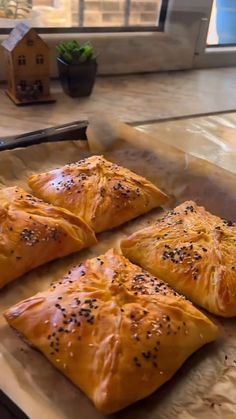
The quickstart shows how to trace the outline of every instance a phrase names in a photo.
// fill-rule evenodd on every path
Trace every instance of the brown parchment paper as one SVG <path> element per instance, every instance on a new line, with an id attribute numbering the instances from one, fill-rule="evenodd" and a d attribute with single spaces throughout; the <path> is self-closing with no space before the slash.
<path id="1" fill-rule="evenodd" d="M 128 223 L 118 229 L 98 235 L 99 243 L 95 246 L 79 253 L 51 263 L 37 269 L 14 282 L 0 292 L 0 387 L 31 419 L 100 419 L 104 416 L 97 412 L 89 400 L 62 375 L 38 352 L 30 348 L 9 328 L 1 314 L 7 307 L 48 287 L 52 280 L 59 279 L 69 268 L 71 264 L 102 253 L 112 246 L 118 246 L 121 238 L 146 225 L 150 221 L 161 214 L 161 210 L 155 210 L 150 213 Z M 234 221 L 236 217 L 236 176 L 207 162 L 190 156 L 167 145 L 148 135 L 116 121 L 106 121 L 100 118 L 91 119 L 88 133 L 91 149 L 101 152 L 109 159 L 125 166 L 148 178 L 165 190 L 171 197 L 169 207 L 173 207 L 178 203 L 188 199 L 193 199 L 218 215 Z M 236 418 L 236 328 L 235 319 L 225 320 L 213 318 L 221 327 L 221 336 L 218 341 L 203 348 L 191 357 L 171 381 L 166 384 L 153 395 L 116 414 L 111 417 L 115 419 L 190 419 Z M 0 187 L 8 186 L 17 184 L 27 188 L 26 178 L 29 174 L 54 168 L 69 162 L 73 162 L 91 154 L 87 142 L 77 141 L 55 143 L 39 145 L 0 153 Z"/>

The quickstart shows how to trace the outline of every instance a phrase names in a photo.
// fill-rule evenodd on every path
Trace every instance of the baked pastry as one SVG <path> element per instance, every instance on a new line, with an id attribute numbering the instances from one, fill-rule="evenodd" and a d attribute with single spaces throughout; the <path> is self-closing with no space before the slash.
<path id="1" fill-rule="evenodd" d="M 94 233 L 86 223 L 68 211 L 50 205 L 34 197 L 18 187 L 11 187 L 0 189 L 0 289 L 9 282 L 36 267 L 52 260 L 80 250 L 85 247 L 96 243 L 96 239 Z"/>
<path id="2" fill-rule="evenodd" d="M 49 172 L 33 175 L 29 179 L 29 185 L 37 196 L 55 205 L 66 208 L 82 218 L 86 223 L 90 225 L 95 232 L 100 232 L 117 226 L 167 202 L 167 196 L 149 181 L 125 168 L 119 166 L 108 161 L 102 156 L 93 156 L 91 157 Z"/>
<path id="3" fill-rule="evenodd" d="M 217 337 L 218 329 L 208 318 L 183 297 L 179 295 L 163 282 L 157 279 L 112 250 L 109 250 L 105 255 L 92 259 L 72 268 L 60 282 L 53 284 L 50 289 L 15 305 L 6 312 L 5 316 L 10 325 L 20 333 L 31 344 L 42 352 L 47 358 L 91 399 L 99 410 L 105 413 L 115 412 L 134 402 L 147 396 L 171 378 L 188 357 L 196 350 Z"/>
<path id="4" fill-rule="evenodd" d="M 182 204 L 152 225 L 135 233 L 121 242 L 122 252 L 131 260 L 167 282 L 174 288 L 195 303 L 213 313 L 226 317 L 236 316 L 236 226 L 230 221 L 226 221 L 209 213 L 202 207 L 197 206 L 195 202 L 189 201 Z"/>

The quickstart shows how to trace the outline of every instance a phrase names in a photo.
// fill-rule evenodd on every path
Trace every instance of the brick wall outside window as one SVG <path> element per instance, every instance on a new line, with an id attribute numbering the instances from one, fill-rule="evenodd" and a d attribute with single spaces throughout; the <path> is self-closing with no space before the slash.
<path id="1" fill-rule="evenodd" d="M 153 26 L 158 24 L 159 14 L 162 0 L 69 0 L 65 2 L 58 0 L 33 0 L 33 6 L 48 6 L 58 8 L 62 3 L 64 8 L 70 8 L 72 17 L 72 26 L 79 26 L 79 22 L 81 22 L 80 13 L 82 7 L 83 19 L 83 26 L 101 27 L 102 26 L 126 26 L 128 21 L 128 25 L 149 26 Z M 127 6 L 127 1 L 130 1 L 130 6 Z M 128 12 L 129 17 L 126 16 Z"/>

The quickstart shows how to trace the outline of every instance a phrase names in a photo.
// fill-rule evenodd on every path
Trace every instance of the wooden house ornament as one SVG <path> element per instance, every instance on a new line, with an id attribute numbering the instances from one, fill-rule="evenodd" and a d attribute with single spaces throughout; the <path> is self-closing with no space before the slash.
<path id="1" fill-rule="evenodd" d="M 49 48 L 42 38 L 37 33 L 35 29 L 28 27 L 25 23 L 20 23 L 12 30 L 9 36 L 2 44 L 5 50 L 7 75 L 8 79 L 8 87 L 6 92 L 16 105 L 21 105 L 39 103 L 54 102 L 50 95 L 50 59 Z"/>

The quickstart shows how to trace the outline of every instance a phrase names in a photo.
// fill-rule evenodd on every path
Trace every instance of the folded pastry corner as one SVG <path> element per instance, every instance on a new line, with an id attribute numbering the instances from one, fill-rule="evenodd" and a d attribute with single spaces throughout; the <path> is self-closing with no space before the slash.
<path id="1" fill-rule="evenodd" d="M 55 207 L 40 200 L 29 194 L 20 187 L 9 187 L 0 190 L 0 288 L 20 276 L 34 268 L 52 260 L 69 254 L 96 243 L 95 235 L 91 228 L 81 219 L 68 211 L 64 209 Z"/>
<path id="2" fill-rule="evenodd" d="M 190 355 L 205 344 L 217 338 L 218 334 L 217 326 L 183 297 L 179 295 L 165 283 L 149 274 L 113 250 L 109 250 L 106 254 L 86 261 L 78 266 L 74 266 L 60 282 L 53 284 L 50 289 L 15 305 L 5 312 L 5 317 L 10 325 L 46 356 L 51 363 L 64 374 L 90 398 L 98 409 L 107 414 L 115 412 L 151 394 L 172 377 Z"/>
<path id="3" fill-rule="evenodd" d="M 217 315 L 228 317 L 236 316 L 236 225 L 230 221 L 224 220 L 210 213 L 192 201 L 187 201 L 168 213 L 154 224 L 133 234 L 121 242 L 121 250 L 127 258 L 167 282 L 175 289 L 200 306 Z"/>
<path id="4" fill-rule="evenodd" d="M 165 203 L 169 199 L 164 193 L 148 180 L 136 174 L 125 168 L 112 163 L 108 161 L 102 156 L 93 156 L 82 160 L 48 172 L 30 176 L 28 180 L 29 185 L 35 194 L 46 201 L 69 210 L 83 219 L 92 227 L 95 232 L 99 232 L 113 228 L 118 226 Z"/>

